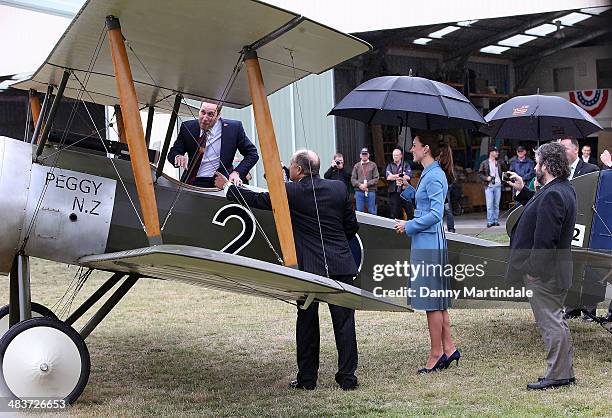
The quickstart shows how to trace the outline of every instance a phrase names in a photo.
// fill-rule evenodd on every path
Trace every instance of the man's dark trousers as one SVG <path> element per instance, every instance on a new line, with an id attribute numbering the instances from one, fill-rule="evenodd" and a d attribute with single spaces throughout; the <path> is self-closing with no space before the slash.
<path id="1" fill-rule="evenodd" d="M 297 356 L 298 370 L 297 381 L 306 387 L 315 387 L 317 382 L 319 363 L 320 340 L 318 308 L 320 304 L 313 302 L 306 310 L 298 308 L 298 312 L 296 328 Z M 343 388 L 350 388 L 358 382 L 355 373 L 358 363 L 358 356 L 355 329 L 355 322 L 354 309 L 346 308 L 329 304 L 329 308 L 332 320 L 336 345 L 338 353 L 338 371 L 335 377 L 336 382 Z M 353 276 L 330 276 L 331 279 L 348 284 L 352 283 Z"/>

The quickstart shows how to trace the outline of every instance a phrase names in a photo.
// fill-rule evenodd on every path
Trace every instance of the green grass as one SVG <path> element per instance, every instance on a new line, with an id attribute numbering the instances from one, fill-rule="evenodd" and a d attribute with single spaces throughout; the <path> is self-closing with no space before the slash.
<path id="1" fill-rule="evenodd" d="M 577 386 L 544 392 L 528 392 L 524 385 L 542 373 L 544 367 L 542 343 L 529 310 L 451 310 L 453 332 L 463 355 L 460 366 L 433 375 L 419 376 L 414 372 L 427 360 L 428 340 L 424 314 L 360 312 L 356 315 L 359 352 L 359 390 L 346 393 L 335 387 L 336 354 L 330 317 L 326 305 L 321 305 L 321 365 L 318 389 L 313 392 L 291 391 L 286 386 L 296 373 L 294 339 L 295 309 L 281 302 L 208 290 L 177 283 L 142 279 L 87 340 L 92 359 L 91 377 L 85 392 L 68 414 L 74 416 L 395 416 L 419 415 L 554 416 L 559 415 L 612 416 L 612 336 L 596 325 L 575 321 L 571 323 L 575 352 Z M 33 299 L 50 307 L 61 297 L 76 271 L 74 267 L 33 259 L 32 272 Z M 103 282 L 109 273 L 95 272 L 75 301 L 74 307 Z M 6 279 L 0 297 L 7 301 L 8 283 Z"/>

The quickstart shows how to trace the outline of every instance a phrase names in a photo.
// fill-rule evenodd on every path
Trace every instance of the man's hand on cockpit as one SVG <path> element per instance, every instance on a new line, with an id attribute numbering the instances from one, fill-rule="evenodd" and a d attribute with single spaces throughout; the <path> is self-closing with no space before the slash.
<path id="1" fill-rule="evenodd" d="M 175 162 L 174 164 L 176 168 L 181 167 L 185 169 L 189 168 L 188 167 L 188 159 L 186 156 L 182 155 L 177 155 L 175 158 Z"/>
<path id="2" fill-rule="evenodd" d="M 230 181 L 235 185 L 239 187 L 243 185 L 243 183 L 238 172 L 234 171 L 230 174 L 229 178 L 229 182 Z"/>

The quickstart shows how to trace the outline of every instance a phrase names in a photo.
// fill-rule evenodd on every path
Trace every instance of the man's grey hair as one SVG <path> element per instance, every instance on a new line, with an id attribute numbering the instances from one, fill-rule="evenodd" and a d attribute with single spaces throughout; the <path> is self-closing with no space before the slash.
<path id="1" fill-rule="evenodd" d="M 546 170 L 555 178 L 565 179 L 569 178 L 570 174 L 569 161 L 566 154 L 564 145 L 557 142 L 551 142 L 537 147 L 536 154 L 541 168 L 544 164 L 546 166 Z"/>
<path id="2" fill-rule="evenodd" d="M 566 137 L 558 140 L 558 142 L 564 141 L 565 140 L 570 141 L 573 146 L 577 149 L 579 149 L 579 143 L 576 138 L 570 137 Z"/>
<path id="3" fill-rule="evenodd" d="M 292 158 L 292 162 L 296 164 L 297 166 L 302 168 L 303 173 L 307 175 L 319 175 L 320 163 L 319 156 L 315 152 L 310 150 L 303 149 L 295 152 Z"/>

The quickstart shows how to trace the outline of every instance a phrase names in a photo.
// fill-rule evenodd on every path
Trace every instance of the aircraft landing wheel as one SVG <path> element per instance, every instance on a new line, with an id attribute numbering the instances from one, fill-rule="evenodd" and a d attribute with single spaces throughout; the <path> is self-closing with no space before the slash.
<path id="1" fill-rule="evenodd" d="M 32 318 L 39 317 L 45 317 L 54 319 L 58 319 L 56 315 L 48 308 L 38 303 L 32 302 L 31 305 L 32 314 Z M 0 308 L 0 338 L 4 335 L 9 328 L 9 305 L 5 305 Z"/>
<path id="2" fill-rule="evenodd" d="M 90 355 L 83 339 L 73 328 L 58 320 L 42 317 L 23 321 L 10 328 L 0 341 L 0 358 L 2 362 L 2 375 L 8 389 L 19 399 L 44 398 L 51 400 L 64 400 L 68 404 L 73 403 L 80 396 L 88 381 L 90 370 Z"/>

